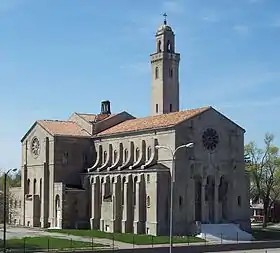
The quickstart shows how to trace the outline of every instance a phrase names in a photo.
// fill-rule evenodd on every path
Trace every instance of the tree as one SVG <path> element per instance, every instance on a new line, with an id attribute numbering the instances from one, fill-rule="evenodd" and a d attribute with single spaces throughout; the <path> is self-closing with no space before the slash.
<path id="1" fill-rule="evenodd" d="M 245 146 L 245 157 L 246 167 L 250 174 L 251 184 L 250 193 L 251 197 L 260 199 L 263 203 L 264 211 L 263 227 L 266 227 L 267 224 L 269 211 L 271 207 L 280 196 L 280 161 L 279 148 L 273 144 L 274 138 L 272 134 L 266 133 L 264 140 L 264 149 L 258 148 L 255 142 L 251 142 Z"/>
<path id="2" fill-rule="evenodd" d="M 8 175 L 7 176 L 7 196 L 6 200 L 7 206 L 6 204 L 7 210 L 7 220 L 11 220 L 11 217 L 17 216 L 18 213 L 20 209 L 19 206 L 20 205 L 19 200 L 17 200 L 13 193 L 9 190 L 11 186 L 12 187 L 16 187 L 20 186 L 21 178 L 21 173 L 19 170 L 16 174 Z M 1 177 L 0 175 L 0 221 L 2 224 L 3 220 L 4 198 L 4 174 L 3 172 Z"/>

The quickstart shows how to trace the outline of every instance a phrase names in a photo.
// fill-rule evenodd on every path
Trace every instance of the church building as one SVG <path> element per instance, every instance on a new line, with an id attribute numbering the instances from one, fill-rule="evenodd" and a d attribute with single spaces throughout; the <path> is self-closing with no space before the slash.
<path id="1" fill-rule="evenodd" d="M 10 188 L 17 211 L 12 214 L 11 221 L 16 224 L 33 227 L 72 228 L 88 228 L 110 232 L 137 233 L 157 235 L 167 235 L 169 230 L 171 169 L 174 165 L 174 187 L 173 210 L 174 234 L 180 235 L 194 233 L 197 223 L 238 223 L 242 229 L 248 230 L 250 225 L 249 180 L 245 171 L 244 156 L 244 129 L 210 106 L 185 110 L 179 109 L 179 72 L 180 54 L 176 52 L 174 31 L 165 21 L 158 29 L 155 36 L 155 51 L 151 56 L 152 79 L 151 88 L 151 115 L 143 118 L 137 118 L 127 112 L 112 112 L 113 107 L 108 100 L 101 103 L 101 111 L 95 114 L 73 113 L 68 120 L 37 120 L 21 139 L 22 147 L 21 187 Z M 173 163 L 171 151 L 183 145 L 188 145 L 177 152 Z"/>

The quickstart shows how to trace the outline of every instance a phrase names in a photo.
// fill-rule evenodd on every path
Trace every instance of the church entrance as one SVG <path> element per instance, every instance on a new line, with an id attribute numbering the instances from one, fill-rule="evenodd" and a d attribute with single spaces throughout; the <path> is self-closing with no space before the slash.
<path id="1" fill-rule="evenodd" d="M 196 178 L 195 181 L 195 190 L 194 188 L 195 192 L 195 221 L 200 221 L 202 220 L 201 209 L 202 205 L 201 204 L 201 186 L 202 188 L 201 178 Z"/>

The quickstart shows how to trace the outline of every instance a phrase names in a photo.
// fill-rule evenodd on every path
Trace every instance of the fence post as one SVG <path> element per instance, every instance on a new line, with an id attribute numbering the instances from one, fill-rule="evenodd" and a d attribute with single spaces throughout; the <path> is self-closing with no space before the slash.
<path id="1" fill-rule="evenodd" d="M 73 239 L 71 237 L 70 244 L 71 251 L 73 251 Z"/>
<path id="2" fill-rule="evenodd" d="M 187 236 L 187 243 L 189 246 L 190 243 L 190 239 L 188 234 Z"/>
<path id="3" fill-rule="evenodd" d="M 133 232 L 133 248 L 136 246 L 134 245 L 135 243 L 134 239 L 136 238 L 134 238 L 135 234 Z"/>
<path id="4" fill-rule="evenodd" d="M 154 238 L 155 237 L 151 236 L 152 242 L 152 249 L 154 246 Z"/>
<path id="5" fill-rule="evenodd" d="M 206 238 L 207 240 L 206 236 L 206 233 L 204 233 L 205 246 L 207 243 Z"/>
<path id="6" fill-rule="evenodd" d="M 50 242 L 49 241 L 50 239 L 48 237 L 47 242 L 47 249 L 48 253 L 50 249 Z"/>
<path id="7" fill-rule="evenodd" d="M 112 233 L 112 246 L 113 252 L 115 247 L 114 244 L 114 233 Z"/>
<path id="8" fill-rule="evenodd" d="M 237 231 L 237 245 L 239 242 L 239 235 Z"/>
<path id="9" fill-rule="evenodd" d="M 221 232 L 221 245 L 223 242 L 223 234 Z"/>
<path id="10" fill-rule="evenodd" d="M 26 252 L 26 240 L 25 242 L 26 238 L 24 237 L 23 243 L 24 253 Z"/>
<path id="11" fill-rule="evenodd" d="M 92 248 L 92 252 L 94 252 L 94 239 L 92 237 L 92 245 L 91 243 Z"/>

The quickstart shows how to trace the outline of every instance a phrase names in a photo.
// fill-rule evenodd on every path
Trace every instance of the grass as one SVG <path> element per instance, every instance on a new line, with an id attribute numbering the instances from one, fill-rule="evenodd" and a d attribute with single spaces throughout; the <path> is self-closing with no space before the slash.
<path id="1" fill-rule="evenodd" d="M 165 244 L 169 243 L 169 237 L 165 236 L 158 236 L 146 235 L 122 233 L 108 233 L 100 231 L 94 230 L 77 230 L 73 229 L 67 230 L 57 230 L 53 229 L 51 230 L 46 230 L 49 232 L 54 232 L 61 233 L 78 236 L 84 237 L 97 238 L 104 238 L 117 241 L 133 244 L 139 245 L 160 244 Z M 192 236 L 186 237 L 173 236 L 173 242 L 176 243 L 187 243 L 204 242 L 205 240 Z"/>
<path id="2" fill-rule="evenodd" d="M 51 237 L 29 237 L 18 239 L 11 239 L 7 240 L 6 245 L 7 249 L 18 249 L 37 250 L 49 249 L 54 250 L 54 249 L 59 250 L 65 250 L 70 249 L 68 250 L 90 248 L 90 249 L 99 247 L 103 247 L 105 245 L 97 244 L 93 244 L 89 242 L 85 242 L 70 240 Z M 3 241 L 1 239 L 0 243 L 2 249 L 3 247 Z"/>
<path id="3" fill-rule="evenodd" d="M 280 240 L 280 229 L 275 228 L 271 228 L 267 227 L 267 228 L 258 227 L 254 227 L 253 229 L 252 227 L 252 234 L 255 239 L 259 241 L 265 241 L 276 240 Z"/>

